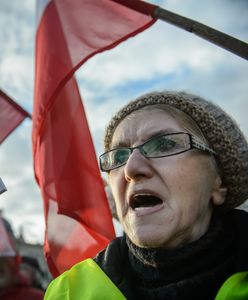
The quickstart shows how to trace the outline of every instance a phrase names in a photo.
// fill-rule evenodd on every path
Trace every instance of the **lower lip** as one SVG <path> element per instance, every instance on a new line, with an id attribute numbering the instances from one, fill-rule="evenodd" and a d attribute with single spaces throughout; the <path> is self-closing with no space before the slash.
<path id="1" fill-rule="evenodd" d="M 164 204 L 162 203 L 163 204 L 154 205 L 156 206 L 147 207 L 143 207 L 135 208 L 133 211 L 137 217 L 149 215 L 157 212 L 164 208 Z"/>

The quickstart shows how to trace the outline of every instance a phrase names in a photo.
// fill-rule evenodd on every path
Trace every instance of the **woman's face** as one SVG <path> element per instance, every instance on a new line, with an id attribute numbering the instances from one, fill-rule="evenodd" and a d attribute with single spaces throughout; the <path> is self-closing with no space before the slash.
<path id="1" fill-rule="evenodd" d="M 125 232 L 133 243 L 141 247 L 155 247 L 176 248 L 197 239 L 206 232 L 210 221 L 213 205 L 221 205 L 224 201 L 224 191 L 220 188 L 221 182 L 214 165 L 213 161 L 207 153 L 194 149 L 174 156 L 159 158 L 145 158 L 136 148 L 133 152 L 124 166 L 110 171 L 109 176 L 109 182 L 116 203 L 117 213 Z M 186 131 L 175 118 L 171 117 L 166 111 L 156 109 L 138 112 L 126 118 L 119 124 L 114 133 L 111 147 L 122 146 L 137 146 L 162 131 L 170 133 Z"/>

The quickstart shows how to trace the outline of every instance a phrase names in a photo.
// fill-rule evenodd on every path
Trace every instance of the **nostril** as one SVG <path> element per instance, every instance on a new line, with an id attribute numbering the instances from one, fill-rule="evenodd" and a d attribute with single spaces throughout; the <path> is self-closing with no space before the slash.
<path id="1" fill-rule="evenodd" d="M 125 174 L 125 179 L 127 182 L 131 182 L 132 178 L 131 180 L 131 177 L 130 177 Z"/>

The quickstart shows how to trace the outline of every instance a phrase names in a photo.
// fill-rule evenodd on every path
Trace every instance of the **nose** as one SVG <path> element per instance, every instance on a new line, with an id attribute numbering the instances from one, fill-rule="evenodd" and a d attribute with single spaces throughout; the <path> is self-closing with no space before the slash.
<path id="1" fill-rule="evenodd" d="M 135 149 L 130 156 L 127 162 L 124 167 L 125 179 L 129 182 L 133 180 L 139 180 L 140 178 L 147 177 L 147 178 L 151 177 L 153 173 L 153 169 L 152 168 L 149 160 L 140 153 L 139 149 Z"/>

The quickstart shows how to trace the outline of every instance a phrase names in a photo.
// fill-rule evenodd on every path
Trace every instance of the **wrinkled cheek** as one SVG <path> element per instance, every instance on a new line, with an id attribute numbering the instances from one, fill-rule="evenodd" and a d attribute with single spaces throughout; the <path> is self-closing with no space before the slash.
<path id="1" fill-rule="evenodd" d="M 120 195 L 120 193 L 117 193 L 119 194 L 113 192 L 113 197 L 115 202 L 116 210 L 118 217 L 121 223 L 123 219 L 124 219 L 127 212 L 127 209 L 125 201 L 124 196 Z"/>
<path id="2" fill-rule="evenodd" d="M 134 225 L 129 215 L 127 213 L 122 220 L 121 223 L 123 227 L 124 231 L 131 240 L 134 240 L 134 238 L 136 234 L 136 228 L 135 223 Z"/>
<path id="3" fill-rule="evenodd" d="M 121 177 L 113 174 L 110 174 L 109 177 L 109 185 L 112 192 L 112 194 L 114 198 L 115 202 L 120 202 L 120 199 L 123 198 L 125 191 L 125 187 L 123 183 L 123 180 L 120 178 Z"/>
<path id="4" fill-rule="evenodd" d="M 124 215 L 122 207 L 120 203 L 116 201 L 115 200 L 117 215 L 118 217 L 120 222 L 122 223 L 124 218 Z"/>

